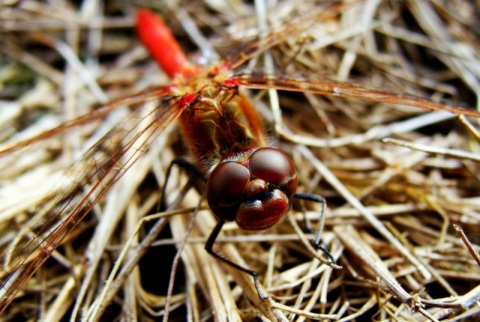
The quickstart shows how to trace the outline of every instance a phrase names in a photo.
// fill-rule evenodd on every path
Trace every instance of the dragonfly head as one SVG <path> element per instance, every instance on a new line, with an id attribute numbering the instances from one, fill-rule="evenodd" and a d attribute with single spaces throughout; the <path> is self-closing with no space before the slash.
<path id="1" fill-rule="evenodd" d="M 290 209 L 290 200 L 295 193 L 298 182 L 296 170 L 292 160 L 284 153 L 278 149 L 265 147 L 254 150 L 246 160 L 238 161 L 229 159 L 220 163 L 211 173 L 207 182 L 207 201 L 214 214 L 220 219 L 226 221 L 236 221 L 240 228 L 246 230 L 262 230 L 270 228 L 282 220 Z"/>

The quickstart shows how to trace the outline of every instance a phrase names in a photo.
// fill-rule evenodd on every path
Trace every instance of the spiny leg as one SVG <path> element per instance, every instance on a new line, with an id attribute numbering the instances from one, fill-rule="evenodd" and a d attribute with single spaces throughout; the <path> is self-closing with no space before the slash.
<path id="1" fill-rule="evenodd" d="M 165 177 L 165 182 L 163 186 L 162 191 L 160 202 L 160 210 L 163 211 L 167 210 L 167 208 L 171 208 L 175 209 L 188 191 L 193 186 L 196 179 L 201 178 L 204 182 L 206 181 L 204 177 L 198 170 L 196 167 L 187 161 L 180 159 L 174 159 L 170 164 L 167 170 Z M 189 180 L 180 192 L 176 199 L 171 205 L 167 206 L 166 199 L 166 189 L 168 181 L 171 175 L 171 172 L 174 166 L 178 166 L 179 168 L 184 170 L 191 175 L 190 176 Z"/>
<path id="2" fill-rule="evenodd" d="M 330 264 L 334 264 L 335 260 L 331 253 L 324 248 L 321 244 L 321 234 L 323 229 L 325 205 L 326 205 L 326 201 L 323 197 L 313 194 L 295 193 L 294 198 L 311 201 L 320 203 L 321 205 L 320 218 L 320 222 L 314 238 L 314 244 L 317 249 L 320 249 L 324 254 L 328 256 L 330 260 Z"/>
<path id="3" fill-rule="evenodd" d="M 269 298 L 269 296 L 265 296 L 261 294 L 258 283 L 257 276 L 256 272 L 233 262 L 225 257 L 213 251 L 213 246 L 225 222 L 224 220 L 219 220 L 217 224 L 212 231 L 206 243 L 205 248 L 208 253 L 212 256 L 219 260 L 220 260 L 234 268 L 250 275 L 253 277 L 255 287 L 258 295 L 261 300 L 264 301 Z"/>

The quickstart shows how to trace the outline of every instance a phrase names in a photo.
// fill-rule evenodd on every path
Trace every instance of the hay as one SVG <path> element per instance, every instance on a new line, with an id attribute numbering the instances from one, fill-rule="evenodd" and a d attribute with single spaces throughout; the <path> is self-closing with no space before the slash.
<path id="1" fill-rule="evenodd" d="M 2 4 L 0 12 L 0 143 L 0 229 L 2 301 L 12 302 L 4 309 L 2 320 L 58 320 L 71 317 L 88 320 L 218 320 L 390 320 L 478 320 L 480 196 L 478 115 L 472 107 L 479 107 L 478 11 L 470 1 L 344 1 L 335 7 L 322 1 L 284 1 L 267 10 L 255 10 L 250 3 L 143 3 L 164 16 L 185 49 L 198 61 L 251 56 L 238 70 L 250 88 L 268 87 L 270 79 L 249 81 L 261 71 L 274 69 L 277 75 L 304 84 L 315 81 L 316 87 L 303 86 L 299 93 L 276 92 L 254 89 L 247 91 L 266 120 L 274 144 L 291 154 L 296 164 L 300 181 L 299 191 L 323 195 L 328 202 L 321 241 L 341 267 L 329 267 L 324 254 L 309 247 L 314 237 L 305 227 L 305 219 L 316 229 L 319 224 L 319 205 L 307 202 L 297 202 L 288 219 L 267 232 L 249 233 L 238 230 L 234 224 L 226 224 L 215 246 L 226 257 L 257 272 L 262 293 L 271 297 L 261 302 L 250 276 L 210 258 L 203 248 L 216 220 L 201 202 L 203 190 L 187 192 L 174 212 L 157 213 L 167 168 L 173 158 L 187 155 L 178 131 L 172 126 L 161 133 L 154 127 L 139 135 L 164 101 L 143 102 L 147 96 L 134 95 L 146 89 L 172 83 L 147 55 L 132 30 L 137 7 L 130 3 L 83 3 L 22 1 Z M 173 171 L 166 192 L 171 205 L 188 179 L 184 172 Z M 33 262 L 36 271 L 29 280 L 23 278 Z M 45 263 L 34 259 L 51 252 Z M 83 200 L 82 213 L 74 210 Z M 105 177 L 97 189 L 97 177 Z M 129 138 L 136 144 L 126 147 Z M 333 95 L 315 95 L 324 91 Z"/>

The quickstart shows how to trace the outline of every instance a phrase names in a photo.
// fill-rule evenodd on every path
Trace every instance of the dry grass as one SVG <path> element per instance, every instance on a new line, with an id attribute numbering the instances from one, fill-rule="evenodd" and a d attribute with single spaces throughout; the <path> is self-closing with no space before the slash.
<path id="1" fill-rule="evenodd" d="M 470 1 L 367 1 L 345 1 L 338 14 L 327 18 L 319 14 L 327 8 L 323 1 L 284 1 L 265 13 L 268 27 L 282 39 L 268 53 L 278 74 L 306 81 L 332 79 L 395 92 L 379 103 L 353 97 L 340 83 L 332 89 L 334 96 L 281 92 L 276 106 L 273 92 L 254 90 L 249 93 L 270 126 L 273 142 L 292 155 L 299 171 L 300 191 L 322 195 L 328 200 L 322 240 L 341 268 L 330 267 L 309 247 L 314 235 L 305 232 L 304 217 L 316 228 L 319 224 L 318 205 L 300 203 L 285 222 L 264 233 L 246 233 L 227 223 L 216 245 L 230 259 L 256 270 L 268 300 L 260 301 L 249 275 L 226 266 L 206 254 L 204 244 L 216 220 L 206 209 L 197 210 L 202 195 L 190 190 L 176 212 L 156 214 L 166 170 L 173 157 L 186 155 L 178 130 L 169 127 L 157 140 L 141 139 L 126 151 L 127 157 L 110 169 L 107 164 L 126 140 L 155 114 L 157 104 L 138 104 L 133 97 L 126 108 L 108 104 L 115 112 L 90 118 L 61 133 L 44 132 L 96 109 L 103 104 L 171 81 L 151 61 L 132 30 L 137 6 L 129 2 L 85 3 L 23 1 L 3 2 L 0 14 L 0 245 L 3 258 L 2 283 L 12 283 L 41 255 L 53 250 L 52 255 L 15 294 L 8 293 L 13 284 L 2 285 L 2 300 L 11 295 L 13 300 L 3 313 L 2 321 L 72 318 L 90 320 L 158 320 L 168 316 L 173 320 L 289 320 L 479 320 L 480 292 L 479 241 L 480 231 L 480 178 L 478 118 L 404 106 L 410 104 L 437 109 L 449 108 L 438 103 L 476 108 L 480 105 L 479 12 Z M 236 55 L 246 44 L 259 38 L 258 21 L 265 19 L 249 3 L 167 4 L 158 1 L 141 6 L 153 6 L 167 21 L 194 59 L 213 59 L 212 49 L 223 57 Z M 176 173 L 169 179 L 168 197 L 172 203 L 186 179 Z M 61 224 L 81 200 L 85 200 L 85 217 Z M 238 70 L 261 70 L 267 66 L 262 56 L 256 56 Z M 40 139 L 14 152 L 9 148 L 41 132 Z M 48 236 L 56 236 L 49 248 L 41 241 Z M 107 175 L 99 188 L 92 191 L 100 175 Z M 170 297 L 168 289 L 172 271 L 176 274 Z M 267 106 L 283 112 L 281 121 Z M 315 22 L 298 32 L 300 22 Z M 195 42 L 204 50 L 198 56 Z M 178 21 L 193 23 L 182 28 Z M 130 155 L 136 163 L 125 161 Z"/>

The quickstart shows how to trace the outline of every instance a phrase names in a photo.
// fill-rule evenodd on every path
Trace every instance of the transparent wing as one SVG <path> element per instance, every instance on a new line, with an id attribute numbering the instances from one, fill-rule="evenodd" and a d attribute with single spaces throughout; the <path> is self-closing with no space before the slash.
<path id="1" fill-rule="evenodd" d="M 308 16 L 304 16 L 299 18 L 293 23 L 287 25 L 286 28 L 283 24 L 280 31 L 272 32 L 266 35 L 260 35 L 261 39 L 257 41 L 249 41 L 243 46 L 236 44 L 237 52 L 228 56 L 223 63 L 233 70 L 251 59 L 258 56 L 267 50 L 287 40 L 288 38 L 299 34 L 315 23 L 333 18 L 339 15 L 343 7 L 342 5 L 338 5 L 332 6 L 330 2 L 324 7 L 320 7 Z"/>
<path id="2" fill-rule="evenodd" d="M 420 108 L 429 111 L 443 111 L 458 115 L 464 115 L 474 117 L 480 117 L 480 113 L 473 109 L 444 104 L 437 103 L 418 97 L 412 95 L 402 94 L 397 94 L 379 89 L 370 88 L 349 83 L 345 83 L 331 80 L 319 81 L 300 80 L 290 79 L 276 75 L 269 77 L 254 77 L 250 76 L 246 77 L 240 76 L 234 77 L 233 80 L 240 86 L 253 89 L 276 89 L 285 91 L 298 92 L 358 99 L 389 104 L 410 106 Z"/>
<path id="3" fill-rule="evenodd" d="M 162 105 L 149 111 L 136 107 L 128 116 L 88 150 L 65 174 L 61 183 L 41 201 L 40 205 L 34 209 L 33 216 L 19 233 L 11 235 L 11 239 L 4 243 L 2 247 L 3 266 L 0 275 L 1 292 L 0 311 L 4 310 L 28 280 L 80 222 L 105 195 L 109 190 L 149 148 L 155 140 L 182 113 L 183 108 L 177 100 L 169 100 Z M 9 152 L 58 134 L 74 126 L 81 125 L 106 114 L 117 108 L 126 104 L 141 104 L 166 95 L 168 91 L 164 89 L 157 89 L 108 104 L 92 114 L 80 118 L 31 139 L 3 150 L 2 153 L 7 157 Z"/>
<path id="4" fill-rule="evenodd" d="M 87 123 L 105 116 L 113 111 L 125 106 L 131 106 L 161 97 L 169 94 L 168 87 L 159 87 L 139 93 L 138 94 L 116 100 L 102 106 L 87 114 L 70 121 L 68 121 L 55 128 L 45 131 L 40 134 L 20 142 L 13 142 L 0 147 L 0 156 L 4 155 L 9 153 L 31 145 L 36 142 L 44 140 L 60 134 L 69 130 L 75 127 L 83 125 Z"/>

